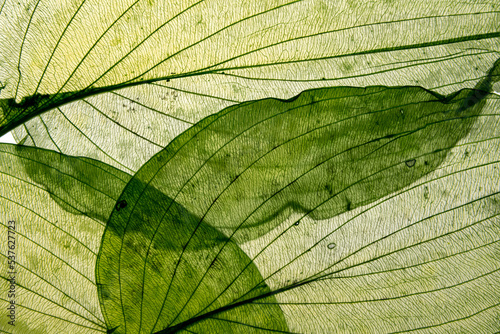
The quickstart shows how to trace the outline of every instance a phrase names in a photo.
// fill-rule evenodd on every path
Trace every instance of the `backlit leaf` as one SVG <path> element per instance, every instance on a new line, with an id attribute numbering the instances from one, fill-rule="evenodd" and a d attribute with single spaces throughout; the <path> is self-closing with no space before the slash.
<path id="1" fill-rule="evenodd" d="M 108 326 L 120 333 L 172 333 L 176 332 L 223 333 L 237 329 L 223 327 L 228 322 L 242 326 L 239 331 L 322 333 L 340 332 L 355 333 L 394 332 L 441 327 L 451 332 L 476 326 L 470 317 L 488 332 L 500 328 L 497 322 L 500 260 L 498 256 L 499 215 L 498 140 L 498 97 L 486 93 L 499 75 L 497 67 L 473 90 L 463 90 L 445 97 L 417 87 L 338 87 L 307 91 L 287 102 L 271 99 L 249 102 L 228 108 L 197 123 L 144 165 L 124 190 L 119 200 L 132 204 L 112 214 L 105 232 L 97 264 L 100 299 Z M 275 321 L 273 305 L 283 311 L 286 327 Z M 238 243 L 248 256 L 238 256 Z"/>
<path id="2" fill-rule="evenodd" d="M 70 157 L 42 149 L 0 144 L 0 205 L 2 212 L 0 231 L 5 241 L 1 243 L 1 253 L 0 286 L 3 292 L 0 298 L 2 313 L 0 328 L 4 333 L 98 333 L 107 332 L 97 297 L 97 289 L 94 272 L 96 259 L 105 223 L 130 176 L 100 162 L 85 158 Z M 14 326 L 7 323 L 7 309 L 12 299 L 15 303 L 15 317 Z M 14 256 L 15 263 L 13 271 L 7 260 L 9 256 Z M 9 281 L 13 276 L 15 281 L 13 294 L 6 293 L 12 289 Z M 15 230 L 8 228 L 15 225 Z"/>
<path id="3" fill-rule="evenodd" d="M 234 103 L 270 97 L 288 99 L 307 89 L 329 86 L 414 85 L 448 94 L 461 88 L 472 88 L 498 57 L 500 9 L 497 1 L 466 2 L 422 0 L 415 3 L 404 1 L 367 1 L 273 0 L 219 2 L 214 0 L 154 1 L 129 0 L 120 2 L 95 0 L 75 1 L 6 0 L 0 14 L 0 45 L 1 119 L 0 134 L 44 112 L 49 112 L 15 131 L 18 141 L 30 134 L 27 144 L 53 149 L 57 147 L 64 153 L 98 158 L 125 171 L 136 170 L 190 124 L 169 117 L 195 122 Z M 116 94 L 124 95 L 132 100 L 120 98 Z"/>

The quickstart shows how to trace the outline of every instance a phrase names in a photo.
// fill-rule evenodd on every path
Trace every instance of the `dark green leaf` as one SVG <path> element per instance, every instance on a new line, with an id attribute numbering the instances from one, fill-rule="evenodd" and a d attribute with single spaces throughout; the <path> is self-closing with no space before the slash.
<path id="1" fill-rule="evenodd" d="M 259 285 L 251 297 L 270 292 L 266 284 L 262 283 L 262 276 L 247 256 L 238 246 L 212 227 L 203 223 L 199 224 L 199 220 L 180 205 L 152 187 L 133 179 L 129 184 L 124 196 L 129 204 L 126 208 L 114 212 L 104 236 L 97 264 L 97 279 L 101 304 L 108 328 L 117 328 L 113 333 L 150 333 L 183 323 L 193 321 L 191 328 L 194 332 L 213 332 L 224 333 L 252 331 L 269 332 L 286 332 L 287 326 L 283 315 L 273 296 L 266 299 L 272 305 L 260 307 L 246 303 L 235 309 L 222 310 L 227 305 L 237 300 L 241 292 Z M 224 295 L 210 309 L 204 310 L 208 302 L 220 294 Z M 239 281 L 228 289 L 232 279 L 243 271 Z M 200 311 L 204 311 L 200 318 L 191 321 Z M 204 277 L 204 285 L 196 285 Z M 217 309 L 213 314 L 206 313 Z"/>
<path id="2" fill-rule="evenodd" d="M 145 165 L 138 176 L 143 182 L 150 183 L 207 223 L 215 227 L 238 242 L 243 242 L 264 234 L 274 228 L 293 213 L 306 213 L 315 219 L 325 219 L 374 201 L 410 184 L 438 167 L 455 144 L 466 135 L 484 106 L 486 92 L 482 90 L 464 90 L 445 97 L 417 87 L 390 88 L 381 86 L 362 88 L 340 87 L 306 91 L 296 98 L 288 101 L 270 99 L 240 104 L 205 119 L 181 135 L 170 145 Z M 479 84 L 489 86 L 490 78 Z"/>
<path id="3" fill-rule="evenodd" d="M 330 311 L 328 301 L 346 289 L 351 289 L 351 299 L 368 298 L 370 287 L 358 279 L 352 287 L 348 279 L 331 288 L 332 262 L 326 252 L 347 258 L 372 246 L 357 239 L 368 233 L 366 240 L 391 238 L 398 224 L 375 227 L 376 220 L 367 219 L 357 225 L 349 225 L 354 231 L 326 244 L 325 237 L 336 231 L 329 222 L 318 223 L 347 211 L 358 212 L 366 205 L 413 184 L 421 178 L 438 174 L 450 153 L 482 119 L 499 115 L 487 113 L 498 104 L 498 98 L 487 93 L 499 73 L 494 67 L 475 90 L 462 90 L 448 96 L 442 96 L 418 87 L 339 87 L 306 91 L 290 101 L 267 99 L 233 106 L 203 120 L 177 138 L 142 167 L 125 189 L 120 199 L 129 203 L 125 209 L 113 212 L 105 232 L 97 264 L 100 297 L 107 324 L 122 333 L 189 331 L 223 333 L 231 331 L 222 324 L 233 321 L 247 327 L 243 332 L 259 326 L 265 331 L 288 330 L 282 322 L 271 322 L 267 307 L 279 305 L 285 312 L 287 326 L 293 331 L 318 332 L 317 326 L 335 331 L 374 332 L 383 326 L 374 320 L 352 319 L 350 315 L 364 314 L 361 309 L 337 314 Z M 485 206 L 484 212 L 467 221 L 473 226 L 497 215 L 497 192 L 492 192 L 460 205 L 471 211 L 478 202 Z M 418 221 L 406 226 L 415 233 L 401 240 L 411 241 L 426 233 L 443 238 L 459 221 L 440 231 L 421 229 Z M 434 291 L 432 284 L 420 288 L 420 283 L 403 291 L 389 290 L 388 295 L 416 296 Z M 462 266 L 439 269 L 451 276 L 456 271 L 458 285 L 468 282 Z M 409 257 L 408 250 L 417 245 L 401 246 L 385 244 L 382 252 L 392 255 L 394 247 Z M 431 319 L 422 312 L 419 318 L 444 323 L 442 312 Z M 437 206 L 438 218 L 455 209 Z M 417 252 L 417 261 L 426 262 L 425 247 Z M 497 256 L 484 269 L 500 266 Z M 376 261 L 378 257 L 364 254 L 366 262 Z M 318 324 L 314 321 L 319 315 L 330 320 Z M 382 262 L 380 270 L 393 271 L 386 262 Z M 391 330 L 407 328 L 398 321 Z M 406 189 L 393 198 L 407 198 Z M 266 273 L 261 280 L 256 263 Z M 240 243 L 250 258 L 240 251 L 236 244 Z M 372 311 L 383 315 L 385 307 Z M 437 251 L 431 258 L 442 256 Z M 308 299 L 313 294 L 318 301 Z"/>

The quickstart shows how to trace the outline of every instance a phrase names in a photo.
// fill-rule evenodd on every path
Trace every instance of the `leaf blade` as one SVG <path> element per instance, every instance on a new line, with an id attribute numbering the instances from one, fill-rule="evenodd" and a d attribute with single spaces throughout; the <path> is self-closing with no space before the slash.
<path id="1" fill-rule="evenodd" d="M 23 2 L 29 15 L 19 13 L 21 7 L 8 1 L 1 17 L 6 37 L 13 35 L 2 61 L 4 65 L 0 77 L 4 87 L 2 94 L 5 116 L 10 106 L 46 95 L 51 97 L 29 111 L 14 108 L 13 113 L 22 117 L 4 121 L 3 132 L 43 112 L 58 113 L 54 109 L 64 102 L 70 109 L 79 109 L 80 105 L 71 106 L 72 102 L 127 87 L 168 80 L 177 88 L 235 101 L 254 100 L 269 97 L 290 98 L 307 89 L 336 85 L 354 86 L 385 85 L 416 85 L 431 89 L 439 85 L 455 85 L 442 88 L 443 95 L 465 87 L 470 87 L 488 70 L 487 59 L 494 61 L 498 57 L 499 44 L 497 24 L 499 11 L 496 2 L 460 4 L 451 1 L 442 3 L 422 2 L 420 6 L 402 11 L 403 3 L 373 3 L 358 2 L 333 5 L 319 1 L 263 1 L 258 3 L 221 6 L 215 1 L 182 1 L 165 7 L 162 3 L 129 1 L 111 5 L 89 1 L 54 7 L 54 3 Z M 155 146 L 136 138 L 133 146 L 149 153 L 139 164 L 127 160 L 127 149 L 118 144 L 113 149 L 90 147 L 82 136 L 80 140 L 63 151 L 70 154 L 102 157 L 109 163 L 126 171 L 135 171 L 156 152 Z M 182 118 L 201 120 L 206 114 L 197 115 L 211 97 L 201 101 L 193 97 L 181 109 Z M 30 131 L 33 138 L 42 137 L 47 149 L 52 146 L 44 128 L 33 122 Z M 140 135 L 146 132 L 151 123 L 147 120 L 127 128 Z M 56 32 L 41 43 L 37 36 L 48 30 Z M 173 138 L 186 128 L 181 124 L 176 130 L 171 128 L 169 138 Z M 104 134 L 92 129 L 87 136 L 102 139 Z M 102 13 L 99 26 L 93 25 L 96 13 Z M 45 12 L 53 12 L 58 21 L 44 17 Z M 81 47 L 75 50 L 73 41 L 78 41 Z M 465 65 L 471 71 L 456 71 Z M 50 125 L 49 133 L 56 133 L 55 126 Z M 103 156 L 102 149 L 113 159 Z M 124 31 L 137 31 L 132 36 Z M 144 16 L 154 17 L 146 22 Z M 380 15 L 363 15 L 376 12 Z M 17 85 L 22 91 L 17 95 Z M 220 111 L 224 105 L 211 112 Z M 78 148 L 83 143 L 87 149 Z M 436 73 L 447 73 L 436 77 Z"/>
<path id="2" fill-rule="evenodd" d="M 140 275 L 132 263 L 144 263 L 144 268 L 152 267 L 152 255 L 130 241 L 141 239 L 143 243 L 168 245 L 178 241 L 177 254 L 168 252 L 162 255 L 168 288 L 162 286 L 160 296 L 173 314 L 162 315 L 172 320 L 162 322 L 158 333 L 169 333 L 185 329 L 208 330 L 211 318 L 223 315 L 231 318 L 239 310 L 248 316 L 256 305 L 283 305 L 287 321 L 293 316 L 282 302 L 281 293 L 293 300 L 325 290 L 309 287 L 320 282 L 327 263 L 315 262 L 311 269 L 315 274 L 306 279 L 300 279 L 295 265 L 289 275 L 298 277 L 291 281 L 281 279 L 280 269 L 249 287 L 246 270 L 253 267 L 259 250 L 272 257 L 280 254 L 280 250 L 266 253 L 267 247 L 298 225 L 288 222 L 298 216 L 314 221 L 335 217 L 344 212 L 359 209 L 438 171 L 451 149 L 466 136 L 480 119 L 498 116 L 483 113 L 483 109 L 491 110 L 498 99 L 482 90 L 465 90 L 444 96 L 416 87 L 380 87 L 336 87 L 304 92 L 298 97 L 285 101 L 269 99 L 241 103 L 206 118 L 185 132 L 143 166 L 122 194 L 122 199 L 134 204 L 127 211 L 113 212 L 106 232 L 97 267 L 102 281 L 116 288 L 100 299 L 104 308 L 112 308 L 106 321 L 126 332 L 140 332 L 147 321 L 142 312 L 161 314 L 164 306 L 153 305 L 152 286 L 145 285 L 146 277 L 159 284 L 146 269 Z M 334 161 L 343 178 L 325 187 L 322 176 L 314 175 L 300 184 L 297 180 L 333 157 L 345 156 Z M 223 262 L 225 273 L 213 274 L 212 265 L 233 241 L 241 245 L 250 258 L 243 258 L 231 264 Z M 196 270 L 195 280 L 185 272 L 198 260 L 183 251 L 209 248 L 208 260 Z M 277 154 L 280 145 L 312 133 L 314 129 L 329 129 L 323 133 L 283 148 L 283 152 L 264 164 L 260 158 L 269 153 Z M 261 214 L 242 232 L 249 217 L 273 197 L 277 199 L 272 206 L 271 219 L 265 219 L 270 213 Z M 216 243 L 203 244 L 207 233 L 200 232 L 211 224 L 223 233 Z M 236 187 L 249 167 L 256 170 L 234 196 L 222 196 L 229 187 Z M 498 79 L 495 66 L 478 86 L 486 90 Z M 156 237 L 156 229 L 163 231 L 185 229 L 186 236 L 179 237 L 177 232 Z M 277 246 L 291 247 L 300 239 L 296 234 Z M 342 191 L 354 189 L 346 206 Z M 137 293 L 129 299 L 133 286 L 142 288 L 144 295 Z M 207 301 L 206 292 L 210 289 L 217 292 L 211 301 Z M 295 190 L 281 193 L 283 189 L 294 183 L 298 185 Z M 270 282 L 271 290 L 259 291 L 260 285 Z M 126 288 L 125 299 L 117 290 L 122 284 Z M 176 223 L 176 217 L 186 217 L 191 222 Z M 271 267 L 275 265 L 272 258 L 266 258 L 264 263 Z M 305 331 L 294 322 L 291 331 Z M 273 302 L 261 302 L 262 298 L 280 298 Z M 373 184 L 367 188 L 365 180 L 374 177 Z M 336 243 L 329 243 L 327 248 L 334 251 L 337 247 Z M 366 176 L 358 166 L 369 166 Z M 183 205 L 183 214 L 174 207 Z M 138 301 L 147 308 L 136 308 Z M 153 298 L 159 298 L 157 287 Z M 335 326 L 336 322 L 331 323 L 320 326 Z M 255 262 L 260 270 L 262 265 L 260 261 Z M 346 120 L 355 120 L 351 123 L 341 123 Z M 305 293 L 302 286 L 311 288 Z"/>
<path id="3" fill-rule="evenodd" d="M 13 238 L 14 243 L 2 245 L 1 250 L 2 258 L 12 260 L 11 255 L 15 258 L 14 270 L 6 265 L 1 273 L 1 284 L 8 291 L 12 288 L 10 279 L 15 278 L 13 294 L 5 295 L 0 302 L 6 309 L 13 299 L 16 304 L 16 317 L 12 333 L 27 332 L 41 333 L 52 332 L 69 332 L 94 333 L 105 332 L 105 324 L 99 307 L 93 269 L 105 223 L 118 197 L 130 176 L 99 162 L 84 158 L 72 158 L 42 149 L 0 144 L 0 174 L 1 188 L 0 201 L 8 214 L 4 218 L 15 223 L 14 235 L 5 220 L 0 227 L 3 232 Z"/>

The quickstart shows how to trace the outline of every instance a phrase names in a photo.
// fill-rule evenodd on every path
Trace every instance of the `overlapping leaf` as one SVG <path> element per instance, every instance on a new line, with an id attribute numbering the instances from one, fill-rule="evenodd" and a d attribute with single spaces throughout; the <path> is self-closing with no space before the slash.
<path id="1" fill-rule="evenodd" d="M 450 148 L 467 133 L 486 102 L 482 99 L 491 87 L 490 77 L 482 83 L 484 90 L 464 90 L 446 97 L 415 87 L 399 88 L 377 87 L 358 88 L 342 87 L 307 91 L 291 101 L 265 100 L 244 103 L 205 119 L 177 138 L 175 142 L 146 165 L 140 175 L 155 175 L 154 180 L 140 179 L 147 183 L 153 182 L 155 187 L 219 230 L 239 241 L 245 241 L 268 232 L 292 212 L 308 212 L 334 194 L 336 198 L 310 214 L 316 219 L 328 218 L 375 200 L 407 185 L 438 167 Z"/>
<path id="2" fill-rule="evenodd" d="M 99 162 L 23 148 L 1 147 L 2 206 L 20 223 L 19 240 L 30 245 L 20 255 L 18 325 L 13 332 L 151 332 L 262 332 L 499 332 L 499 292 L 498 99 L 484 93 L 493 90 L 491 65 L 498 58 L 500 10 L 497 0 L 467 2 L 445 1 L 288 1 L 266 0 L 243 2 L 191 1 L 7 0 L 0 6 L 0 134 L 14 128 L 18 142 L 97 159 L 131 173 L 193 123 L 232 104 L 248 101 L 205 120 L 183 134 L 139 171 L 118 203 L 114 203 L 129 176 Z M 101 251 L 99 274 L 104 319 L 96 302 L 93 266 L 103 226 L 112 206 L 116 208 Z M 256 100 L 269 97 L 288 99 L 310 88 L 338 86 L 304 93 L 292 101 Z M 424 87 L 388 87 L 348 88 L 372 85 Z"/>
<path id="3" fill-rule="evenodd" d="M 85 158 L 70 157 L 41 149 L 2 144 L 0 148 L 0 204 L 2 208 L 2 218 L 0 230 L 6 241 L 1 244 L 1 253 L 4 264 L 0 270 L 2 292 L 10 291 L 10 278 L 15 277 L 15 295 L 1 294 L 0 299 L 1 310 L 6 310 L 12 299 L 16 308 L 14 327 L 6 322 L 10 320 L 2 311 L 1 331 L 8 333 L 92 333 L 107 332 L 98 301 L 94 272 L 96 259 L 105 223 L 123 188 L 131 176 L 100 162 Z M 13 275 L 6 258 L 13 255 L 16 262 Z M 15 234 L 8 233 L 8 221 L 15 221 Z M 15 238 L 15 244 L 7 244 L 7 235 Z"/>
<path id="4" fill-rule="evenodd" d="M 116 330 L 112 333 L 152 333 L 186 320 L 186 316 L 177 317 L 182 311 L 191 316 L 195 315 L 207 301 L 223 292 L 227 295 L 216 304 L 221 307 L 239 297 L 239 292 L 260 285 L 257 294 L 269 292 L 258 270 L 236 244 L 230 241 L 220 232 L 206 224 L 198 224 L 198 219 L 177 203 L 153 187 L 134 179 L 128 186 L 127 195 L 119 200 L 128 203 L 126 207 L 115 212 L 105 235 L 98 259 L 97 278 L 101 303 L 108 328 Z M 194 332 L 240 332 L 252 327 L 265 332 L 286 332 L 287 328 L 282 312 L 273 297 L 269 297 L 270 306 L 256 307 L 245 305 L 236 311 L 221 312 L 215 317 L 207 317 L 201 326 L 195 325 Z M 206 282 L 199 287 L 197 295 L 190 306 L 184 310 L 184 306 L 198 282 L 203 276 Z M 226 289 L 232 278 L 245 270 L 239 282 L 233 285 L 231 289 Z M 224 250 L 219 252 L 224 244 Z M 177 262 L 182 258 L 182 263 Z"/>
<path id="5" fill-rule="evenodd" d="M 108 325 L 121 333 L 192 331 L 222 333 L 226 322 L 235 322 L 249 330 L 273 332 L 266 307 L 281 306 L 290 332 L 380 332 L 413 330 L 418 327 L 439 326 L 454 328 L 454 319 L 477 316 L 489 330 L 499 325 L 491 321 L 496 305 L 500 259 L 498 255 L 498 161 L 498 97 L 486 93 L 498 76 L 498 68 L 493 68 L 475 90 L 462 90 L 446 97 L 415 87 L 338 87 L 308 91 L 289 101 L 269 99 L 243 103 L 206 118 L 174 140 L 167 148 L 156 155 L 135 175 L 120 197 L 129 206 L 112 214 L 104 236 L 97 267 L 101 301 Z M 236 247 L 234 242 L 241 245 L 250 258 L 233 255 L 231 263 L 225 260 Z M 454 162 L 459 151 L 473 147 L 478 151 L 464 153 L 467 163 Z M 477 181 L 484 180 L 483 185 L 456 189 L 453 185 Z M 442 200 L 426 205 L 431 187 Z M 462 301 L 471 289 L 475 295 L 466 308 Z M 400 194 L 381 200 L 385 196 L 404 188 Z M 439 311 L 439 301 L 445 301 L 449 306 Z M 424 190 L 424 202 L 415 193 Z M 255 263 L 264 276 L 255 275 Z M 479 261 L 473 268 L 463 264 Z M 210 225 L 225 233 L 212 232 Z M 391 219 L 406 214 L 408 219 Z M 347 211 L 351 213 L 326 221 Z M 376 201 L 371 210 L 365 206 Z"/>

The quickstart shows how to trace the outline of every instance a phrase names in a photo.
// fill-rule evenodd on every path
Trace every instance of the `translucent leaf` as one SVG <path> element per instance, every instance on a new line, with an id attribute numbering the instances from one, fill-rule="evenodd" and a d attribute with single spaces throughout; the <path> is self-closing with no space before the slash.
<path id="1" fill-rule="evenodd" d="M 0 205 L 3 211 L 0 232 L 5 238 L 0 248 L 3 265 L 0 270 L 0 286 L 3 292 L 0 298 L 0 305 L 3 315 L 0 327 L 4 333 L 91 333 L 107 332 L 98 301 L 95 279 L 95 263 L 105 223 L 119 196 L 131 176 L 100 162 L 85 158 L 75 158 L 40 149 L 0 144 Z M 10 312 L 9 308 L 12 300 L 16 303 L 14 325 L 8 324 Z M 13 276 L 15 284 L 13 290 L 10 280 Z"/>
<path id="2" fill-rule="evenodd" d="M 211 106 L 206 103 L 198 103 L 199 110 L 195 113 L 184 113 L 181 108 L 193 102 L 192 94 L 183 93 L 160 86 L 149 84 L 94 96 L 56 108 L 33 119 L 15 130 L 14 134 L 19 140 L 28 136 L 25 145 L 33 145 L 71 154 L 85 156 L 102 161 L 128 172 L 135 171 L 152 156 L 168 144 L 172 139 L 197 121 L 199 117 L 204 117 L 229 104 L 217 98 Z"/>
<path id="3" fill-rule="evenodd" d="M 127 201 L 133 209 L 131 218 L 129 206 L 114 214 L 104 236 L 96 268 L 101 303 L 108 328 L 116 328 L 115 333 L 151 333 L 187 320 L 201 310 L 205 303 L 225 291 L 227 296 L 219 300 L 214 309 L 222 307 L 238 298 L 240 292 L 259 284 L 258 294 L 270 292 L 262 281 L 262 277 L 256 267 L 248 264 L 250 260 L 240 248 L 215 229 L 205 224 L 198 224 L 198 219 L 171 199 L 155 189 L 134 179 L 128 186 L 126 200 L 121 197 L 120 201 Z M 236 311 L 218 312 L 216 317 L 210 317 L 201 327 L 195 326 L 194 331 L 223 333 L 238 332 L 254 328 L 264 331 L 281 332 L 287 329 L 285 320 L 279 306 L 273 304 L 262 307 L 245 305 Z M 241 280 L 230 289 L 225 290 L 232 277 L 244 271 Z M 197 283 L 202 277 L 206 278 L 204 284 L 198 287 L 196 296 L 190 295 Z M 187 308 L 183 307 L 192 297 L 192 302 Z M 139 198 L 130 199 L 131 192 Z M 270 296 L 269 300 L 272 304 L 276 300 Z M 224 250 L 219 252 L 224 244 Z"/>
<path id="4" fill-rule="evenodd" d="M 284 313 L 291 332 L 312 333 L 497 333 L 500 329 L 498 319 L 500 312 L 500 218 L 500 181 L 498 101 L 491 108 L 496 117 L 482 120 L 465 140 L 451 151 L 441 168 L 395 195 L 329 220 L 317 221 L 303 215 L 292 217 L 278 229 L 263 237 L 242 246 L 259 269 Z M 269 302 L 252 301 L 263 306 Z M 301 218 L 298 227 L 292 223 Z"/>
<path id="5" fill-rule="evenodd" d="M 467 134 L 486 102 L 483 98 L 491 86 L 489 78 L 482 82 L 483 90 L 464 90 L 445 97 L 417 87 L 391 88 L 379 86 L 362 88 L 340 87 L 307 91 L 288 102 L 270 99 L 244 103 L 227 109 L 202 121 L 184 133 L 143 167 L 141 175 L 154 175 L 154 179 L 140 178 L 144 183 L 151 184 L 191 212 L 237 241 L 243 241 L 265 234 L 293 212 L 307 213 L 333 195 L 335 198 L 309 214 L 315 219 L 328 218 L 368 203 L 396 191 L 437 168 L 457 141 Z"/>
<path id="6" fill-rule="evenodd" d="M 447 94 L 460 88 L 473 87 L 498 57 L 500 12 L 498 1 L 457 2 L 452 0 L 435 2 L 430 0 L 410 4 L 402 0 L 387 2 L 346 1 L 333 3 L 319 0 L 298 1 L 264 0 L 247 2 L 187 1 L 168 2 L 158 1 L 70 1 L 6 0 L 0 15 L 0 44 L 3 50 L 0 56 L 0 81 L 4 87 L 1 93 L 2 117 L 0 134 L 44 112 L 49 112 L 16 131 L 18 141 L 30 134 L 28 144 L 48 148 L 59 147 L 64 153 L 96 157 L 126 171 L 136 170 L 170 140 L 187 128 L 187 123 L 173 121 L 170 126 L 164 127 L 169 117 L 146 109 L 150 106 L 168 115 L 194 122 L 233 103 L 270 97 L 288 99 L 305 90 L 324 86 L 415 85 Z M 132 99 L 119 99 L 112 92 L 124 95 Z M 88 100 L 96 109 L 81 100 Z"/>
<path id="7" fill-rule="evenodd" d="M 269 99 L 244 103 L 211 115 L 181 135 L 140 169 L 119 198 L 133 205 L 112 213 L 105 232 L 97 264 L 100 298 L 108 326 L 120 333 L 228 332 L 226 323 L 242 325 L 237 332 L 278 331 L 309 333 L 397 332 L 438 326 L 455 333 L 464 326 L 471 329 L 475 322 L 459 322 L 474 317 L 487 332 L 497 329 L 500 260 L 498 256 L 500 197 L 498 190 L 498 97 L 486 93 L 499 73 L 494 67 L 475 90 L 463 90 L 445 97 L 416 87 L 337 87 L 308 91 L 289 101 Z M 271 320 L 274 306 L 283 311 L 286 324 Z M 248 256 L 240 257 L 238 243 Z"/>

